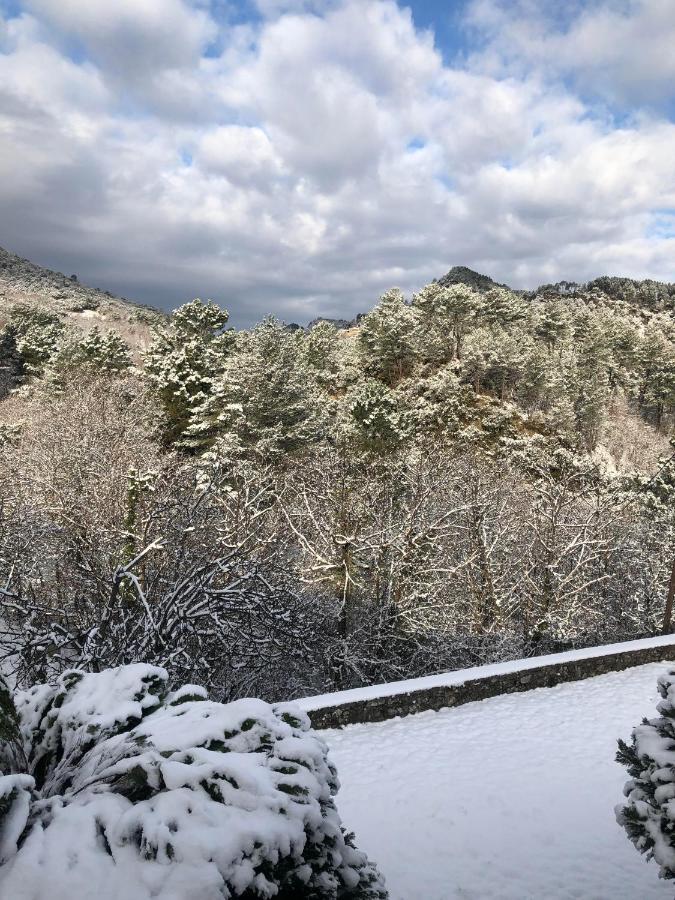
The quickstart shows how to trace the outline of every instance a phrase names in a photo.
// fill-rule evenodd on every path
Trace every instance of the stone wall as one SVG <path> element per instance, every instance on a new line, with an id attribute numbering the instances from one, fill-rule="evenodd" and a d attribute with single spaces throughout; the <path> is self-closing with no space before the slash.
<path id="1" fill-rule="evenodd" d="M 551 687 L 561 683 L 575 681 L 652 662 L 675 661 L 675 637 L 673 646 L 641 647 L 608 654 L 548 663 L 542 665 L 495 675 L 473 677 L 462 683 L 422 688 L 406 692 L 326 706 L 308 711 L 313 727 L 320 729 L 341 727 L 351 724 L 383 721 L 391 718 L 455 706 L 504 694 L 544 687 Z"/>

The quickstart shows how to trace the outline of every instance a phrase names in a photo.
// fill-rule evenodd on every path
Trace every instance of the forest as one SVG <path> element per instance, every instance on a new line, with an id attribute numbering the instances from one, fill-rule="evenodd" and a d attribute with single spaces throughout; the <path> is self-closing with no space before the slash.
<path id="1" fill-rule="evenodd" d="M 252 696 L 275 700 L 670 631 L 668 594 L 675 553 L 675 286 L 605 277 L 584 285 L 565 282 L 520 293 L 459 268 L 407 298 L 396 288 L 383 294 L 372 310 L 345 328 L 320 320 L 307 329 L 268 318 L 248 331 L 229 328 L 227 311 L 196 299 L 153 323 L 153 340 L 140 352 L 114 330 L 78 332 L 45 307 L 14 305 L 0 333 L 0 650 L 3 666 L 21 686 L 46 681 L 73 667 L 90 672 L 139 661 L 166 668 L 176 683 L 204 683 L 217 701 Z"/>

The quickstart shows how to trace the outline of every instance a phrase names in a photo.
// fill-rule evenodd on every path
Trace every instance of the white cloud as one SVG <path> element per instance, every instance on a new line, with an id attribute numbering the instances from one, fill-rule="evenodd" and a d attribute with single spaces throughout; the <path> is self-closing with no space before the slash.
<path id="1" fill-rule="evenodd" d="M 63 33 L 80 39 L 95 60 L 117 71 L 141 68 L 146 71 L 169 68 L 180 68 L 195 64 L 205 43 L 214 36 L 215 26 L 205 12 L 190 6 L 182 0 L 119 0 L 96 2 L 89 0 L 25 0 L 29 10 Z"/>
<path id="2" fill-rule="evenodd" d="M 675 57 L 672 51 L 675 41 L 675 4 L 669 0 L 601 0 L 585 7 L 573 6 L 577 14 L 571 17 L 560 16 L 566 5 L 534 3 L 530 0 L 473 0 L 467 17 L 491 39 L 482 54 L 483 62 L 494 72 L 504 65 L 511 70 L 522 71 L 534 65 L 550 76 L 564 73 L 574 78 L 578 87 L 591 96 L 601 96 L 613 103 L 657 106 L 670 99 L 675 71 Z"/>
<path id="3" fill-rule="evenodd" d="M 283 166 L 267 134 L 260 128 L 235 125 L 229 125 L 216 128 L 205 133 L 199 144 L 197 162 L 206 171 L 224 176 L 233 184 L 257 186 L 261 188 L 269 187 L 270 180 L 283 174 Z"/>
<path id="4" fill-rule="evenodd" d="M 255 0 L 255 6 L 262 15 L 269 18 L 274 18 L 289 13 L 305 13 L 309 12 L 318 13 L 322 13 L 335 4 L 335 0 Z"/>
<path id="5" fill-rule="evenodd" d="M 349 315 L 370 307 L 381 290 L 395 283 L 410 291 L 458 263 L 472 265 L 499 279 L 525 286 L 560 277 L 585 278 L 606 272 L 674 278 L 673 241 L 654 211 L 675 206 L 674 125 L 658 114 L 635 111 L 621 128 L 542 67 L 536 42 L 563 41 L 573 29 L 591 29 L 591 11 L 562 29 L 533 15 L 526 21 L 486 0 L 472 7 L 473 23 L 489 42 L 466 66 L 444 66 L 429 34 L 416 30 L 409 12 L 388 1 L 346 0 L 319 7 L 268 5 L 264 22 L 220 28 L 218 56 L 203 54 L 215 26 L 205 9 L 174 0 L 124 0 L 112 5 L 70 0 L 30 0 L 32 13 L 5 23 L 0 53 L 0 199 L 6 244 L 15 250 L 140 299 L 171 305 L 195 295 L 212 296 L 231 308 L 238 323 L 252 321 L 270 311 L 296 321 L 322 314 Z M 518 60 L 506 59 L 497 32 L 520 40 Z M 85 61 L 68 57 L 69 37 L 86 47 Z"/>

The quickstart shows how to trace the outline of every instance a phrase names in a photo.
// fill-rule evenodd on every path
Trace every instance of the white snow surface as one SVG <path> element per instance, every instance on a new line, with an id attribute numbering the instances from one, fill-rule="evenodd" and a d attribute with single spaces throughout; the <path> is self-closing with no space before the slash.
<path id="1" fill-rule="evenodd" d="M 663 657 L 670 656 L 675 659 L 675 634 L 567 651 L 559 653 L 478 666 L 427 676 L 358 688 L 297 699 L 293 702 L 306 712 L 346 704 L 357 701 L 373 699 L 442 686 L 454 686 L 489 676 L 502 675 L 548 665 L 552 665 L 629 651 L 646 649 L 657 647 L 672 648 L 672 653 L 665 652 Z"/>
<path id="2" fill-rule="evenodd" d="M 223 900 L 254 890 L 271 900 L 278 892 L 278 872 L 292 872 L 296 881 L 334 896 L 341 882 L 353 886 L 372 873 L 362 853 L 345 844 L 332 796 L 338 785 L 322 739 L 310 731 L 308 717 L 291 704 L 270 705 L 258 699 L 243 699 L 226 704 L 208 701 L 202 688 L 190 684 L 167 695 L 167 672 L 154 666 L 130 665 L 97 673 L 65 672 L 53 686 L 40 685 L 15 695 L 29 773 L 0 773 L 0 811 L 0 900 Z"/>
<path id="3" fill-rule="evenodd" d="M 673 900 L 675 885 L 658 878 L 658 866 L 639 855 L 615 821 L 614 806 L 622 801 L 622 789 L 629 775 L 614 759 L 617 737 L 629 739 L 632 728 L 655 713 L 657 678 L 673 663 L 654 663 L 551 688 L 501 696 L 445 710 L 322 732 L 340 776 L 339 808 L 343 819 L 355 832 L 358 845 L 377 863 L 395 900 Z"/>

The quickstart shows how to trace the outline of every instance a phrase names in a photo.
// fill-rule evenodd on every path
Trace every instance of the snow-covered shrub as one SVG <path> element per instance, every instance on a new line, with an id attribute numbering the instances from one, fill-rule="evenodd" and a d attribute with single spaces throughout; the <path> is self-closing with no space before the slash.
<path id="1" fill-rule="evenodd" d="M 14 704 L 5 686 L 0 694 L 0 896 L 36 900 L 72 900 L 93 895 L 110 900 L 221 900 L 225 898 L 313 898 L 386 898 L 386 891 L 376 870 L 343 830 L 332 798 L 339 785 L 324 742 L 310 731 L 308 718 L 294 706 L 247 699 L 225 704 L 208 701 L 204 689 L 190 684 L 171 692 L 166 670 L 138 663 L 93 674 L 72 670 L 61 675 L 55 685 L 41 685 L 15 693 Z"/>
<path id="2" fill-rule="evenodd" d="M 656 705 L 660 716 L 643 720 L 642 724 L 634 728 L 630 746 L 620 739 L 617 760 L 626 766 L 631 777 L 624 787 L 626 801 L 615 808 L 617 820 L 637 849 L 659 864 L 661 878 L 675 878 L 675 668 L 658 678 L 658 690 L 663 699 Z"/>

